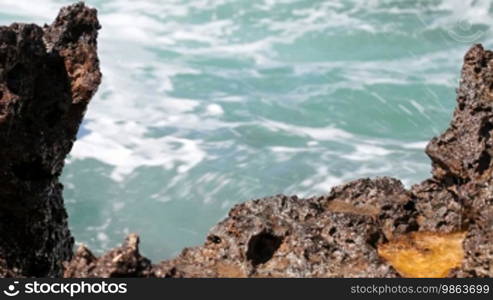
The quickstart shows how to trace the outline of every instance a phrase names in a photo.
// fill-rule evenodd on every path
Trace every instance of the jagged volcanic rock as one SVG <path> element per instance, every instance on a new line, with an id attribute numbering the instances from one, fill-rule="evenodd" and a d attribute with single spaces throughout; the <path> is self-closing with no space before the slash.
<path id="1" fill-rule="evenodd" d="M 97 89 L 101 78 L 96 46 L 97 31 L 100 27 L 95 9 L 90 9 L 80 3 L 62 9 L 53 24 L 42 28 L 33 24 L 16 24 L 0 27 L 0 200 L 0 257 L 4 258 L 7 266 L 19 274 L 30 276 L 59 276 L 61 272 L 61 262 L 72 257 L 73 240 L 67 225 L 67 217 L 62 196 L 62 186 L 57 179 L 62 171 L 65 157 L 71 149 L 88 102 Z"/>
<path id="2" fill-rule="evenodd" d="M 78 248 L 72 261 L 66 265 L 64 277 L 73 277 L 77 278 L 88 277 L 149 277 L 151 270 L 151 264 L 149 260 L 141 256 L 138 248 L 139 238 L 136 234 L 131 234 L 126 239 L 122 247 L 116 248 L 97 259 L 88 248 L 82 245 Z"/>
<path id="3" fill-rule="evenodd" d="M 453 119 L 448 129 L 440 136 L 434 139 L 427 145 L 426 152 L 433 161 L 433 174 L 435 178 L 444 180 L 450 177 L 453 183 L 475 181 L 491 181 L 491 160 L 493 140 L 490 133 L 493 128 L 493 52 L 485 51 L 482 46 L 478 45 L 471 48 L 465 56 L 460 85 L 457 98 L 457 107 L 454 113 Z"/>
<path id="4" fill-rule="evenodd" d="M 493 277 L 493 192 L 491 184 L 493 183 L 493 167 L 491 158 L 493 154 L 493 140 L 492 136 L 493 124 L 493 52 L 486 50 L 480 45 L 475 45 L 465 54 L 461 77 L 460 86 L 457 92 L 457 104 L 450 127 L 439 137 L 432 139 L 425 151 L 433 161 L 433 177 L 450 193 L 449 200 L 438 201 L 431 194 L 427 196 L 441 211 L 435 218 L 435 222 L 441 222 L 448 225 L 452 219 L 456 219 L 457 227 L 461 227 L 469 232 L 463 246 L 466 252 L 466 258 L 462 268 L 454 272 L 458 276 L 476 276 Z"/>
<path id="5" fill-rule="evenodd" d="M 137 235 L 128 236 L 123 245 L 99 257 L 94 256 L 85 246 L 81 246 L 72 257 L 72 238 L 69 233 L 58 176 L 63 168 L 63 160 L 70 149 L 88 102 L 100 82 L 96 45 L 98 23 L 95 10 L 77 4 L 63 9 L 54 23 L 42 29 L 34 25 L 15 24 L 0 28 L 0 106 L 0 171 L 5 179 L 0 182 L 0 277 L 37 276 L 58 276 L 63 262 L 63 277 L 398 277 L 399 273 L 377 253 L 381 245 L 416 232 L 427 233 L 467 233 L 463 242 L 464 258 L 460 267 L 451 270 L 448 276 L 465 277 L 493 277 L 493 187 L 492 183 L 493 127 L 493 53 L 476 44 L 465 56 L 456 108 L 450 127 L 440 136 L 431 141 L 426 150 L 432 161 L 433 177 L 406 190 L 399 180 L 390 178 L 360 179 L 334 188 L 326 195 L 306 199 L 281 195 L 246 202 L 235 206 L 226 218 L 211 230 L 202 246 L 184 249 L 178 257 L 153 265 L 139 253 Z"/>

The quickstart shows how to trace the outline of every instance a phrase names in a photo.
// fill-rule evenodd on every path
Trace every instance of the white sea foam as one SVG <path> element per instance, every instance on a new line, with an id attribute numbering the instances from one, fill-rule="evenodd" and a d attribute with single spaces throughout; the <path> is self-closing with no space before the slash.
<path id="1" fill-rule="evenodd" d="M 404 148 L 409 149 L 415 149 L 424 150 L 426 146 L 428 143 L 427 141 L 423 141 L 421 142 L 407 143 L 402 145 Z"/>
<path id="2" fill-rule="evenodd" d="M 384 148 L 372 145 L 357 144 L 355 148 L 356 148 L 354 152 L 347 154 L 341 156 L 349 160 L 362 161 L 375 159 L 375 157 L 390 155 L 393 152 Z"/>
<path id="3" fill-rule="evenodd" d="M 209 115 L 216 116 L 222 115 L 224 114 L 224 110 L 222 108 L 219 104 L 211 104 L 206 107 L 206 110 Z"/>
<path id="4" fill-rule="evenodd" d="M 282 130 L 288 133 L 311 138 L 318 141 L 334 141 L 351 138 L 353 136 L 350 133 L 340 129 L 332 127 L 319 128 L 315 127 L 311 127 L 299 126 L 268 120 L 264 120 L 263 123 L 266 127 L 274 131 Z"/>

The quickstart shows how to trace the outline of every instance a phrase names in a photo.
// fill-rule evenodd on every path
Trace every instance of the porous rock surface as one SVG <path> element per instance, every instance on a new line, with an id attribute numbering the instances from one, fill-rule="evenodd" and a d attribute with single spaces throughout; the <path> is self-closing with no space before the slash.
<path id="1" fill-rule="evenodd" d="M 71 149 L 88 103 L 98 86 L 101 78 L 96 46 L 97 31 L 100 27 L 97 19 L 96 10 L 87 8 L 82 4 L 76 4 L 61 10 L 53 24 L 43 27 L 32 24 L 15 24 L 0 27 L 0 238 L 0 257 L 4 260 L 0 265 L 0 276 L 19 274 L 30 276 L 60 276 L 62 272 L 62 261 L 69 260 L 72 255 L 73 240 L 67 225 L 67 217 L 62 196 L 62 187 L 58 178 L 62 170 L 65 158 Z"/>
<path id="2" fill-rule="evenodd" d="M 130 235 L 122 245 L 97 258 L 83 245 L 71 256 L 72 239 L 68 230 L 58 176 L 63 166 L 63 160 L 71 147 L 85 108 L 100 81 L 96 48 L 97 20 L 95 11 L 79 3 L 62 10 L 56 21 L 43 29 L 33 25 L 14 25 L 0 29 L 1 76 L 0 86 L 2 91 L 0 129 L 0 171 L 5 179 L 0 182 L 0 277 L 34 276 L 59 276 L 62 268 L 64 277 L 396 277 L 400 276 L 390 264 L 378 256 L 377 247 L 396 237 L 417 231 L 447 233 L 466 231 L 467 235 L 463 243 L 465 257 L 461 266 L 449 273 L 451 277 L 493 277 L 493 188 L 492 184 L 493 128 L 493 53 L 478 45 L 473 46 L 465 56 L 456 108 L 449 128 L 427 145 L 426 152 L 432 161 L 433 177 L 406 190 L 399 180 L 390 178 L 360 179 L 334 188 L 326 195 L 303 199 L 293 196 L 280 195 L 245 202 L 234 207 L 227 218 L 211 229 L 202 246 L 187 248 L 174 259 L 153 264 L 139 253 L 137 235 Z"/>

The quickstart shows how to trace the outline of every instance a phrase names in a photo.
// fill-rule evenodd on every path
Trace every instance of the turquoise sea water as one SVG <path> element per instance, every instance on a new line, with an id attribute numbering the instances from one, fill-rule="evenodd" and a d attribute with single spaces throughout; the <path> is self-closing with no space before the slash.
<path id="1" fill-rule="evenodd" d="M 183 247 L 201 244 L 209 228 L 223 218 L 234 204 L 250 199 L 281 193 L 305 196 L 327 193 L 332 186 L 361 177 L 392 176 L 400 178 L 408 186 L 430 176 L 429 161 L 423 151 L 427 141 L 447 127 L 455 102 L 455 93 L 463 54 L 474 43 L 480 42 L 492 48 L 493 9 L 489 1 L 473 0 L 198 0 L 95 1 L 85 2 L 98 8 L 103 28 L 100 33 L 100 55 L 104 81 L 90 106 L 76 144 L 69 158 L 62 178 L 72 231 L 78 242 L 87 244 L 98 253 L 115 246 L 131 231 L 141 234 L 142 252 L 153 259 L 165 259 L 177 254 Z M 45 23 L 53 20 L 59 8 L 72 1 L 1 0 L 0 19 L 2 25 L 17 21 Z"/>

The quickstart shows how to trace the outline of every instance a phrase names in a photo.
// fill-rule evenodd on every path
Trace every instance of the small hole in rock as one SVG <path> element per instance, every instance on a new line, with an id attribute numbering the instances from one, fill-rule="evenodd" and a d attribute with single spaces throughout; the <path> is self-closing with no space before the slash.
<path id="1" fill-rule="evenodd" d="M 218 244 L 222 242 L 222 240 L 219 236 L 215 235 L 209 235 L 208 238 L 208 240 L 215 244 Z"/>
<path id="2" fill-rule="evenodd" d="M 380 208 L 385 211 L 387 210 L 390 210 L 392 207 L 392 205 L 385 205 Z"/>
<path id="3" fill-rule="evenodd" d="M 409 222 L 409 223 L 406 229 L 406 232 L 413 232 L 418 231 L 420 227 L 418 223 L 417 222 L 413 220 L 414 221 Z"/>
<path id="4" fill-rule="evenodd" d="M 448 224 L 444 221 L 441 221 L 437 223 L 436 228 L 439 228 L 443 226 L 445 226 Z"/>
<path id="5" fill-rule="evenodd" d="M 373 248 L 377 248 L 378 243 L 380 239 L 380 235 L 381 236 L 379 232 L 374 232 L 370 234 L 367 240 L 367 243 L 373 247 Z"/>
<path id="6" fill-rule="evenodd" d="M 490 137 L 490 131 L 493 130 L 493 125 L 491 122 L 487 121 L 485 122 L 484 122 L 479 130 L 479 135 L 487 139 Z"/>
<path id="7" fill-rule="evenodd" d="M 476 170 L 479 174 L 483 174 L 489 167 L 491 162 L 491 157 L 488 153 L 484 152 L 483 151 L 478 161 L 478 165 L 476 169 Z"/>
<path id="8" fill-rule="evenodd" d="M 251 261 L 254 266 L 260 264 L 262 264 L 268 261 L 272 258 L 274 254 L 280 246 L 282 242 L 282 237 L 277 236 L 267 232 L 262 232 L 258 234 L 251 237 L 248 243 L 248 249 L 246 255 L 247 259 Z"/>
<path id="9" fill-rule="evenodd" d="M 415 203 L 413 201 L 409 201 L 404 205 L 404 209 L 406 210 L 410 210 L 409 211 L 415 210 Z"/>

